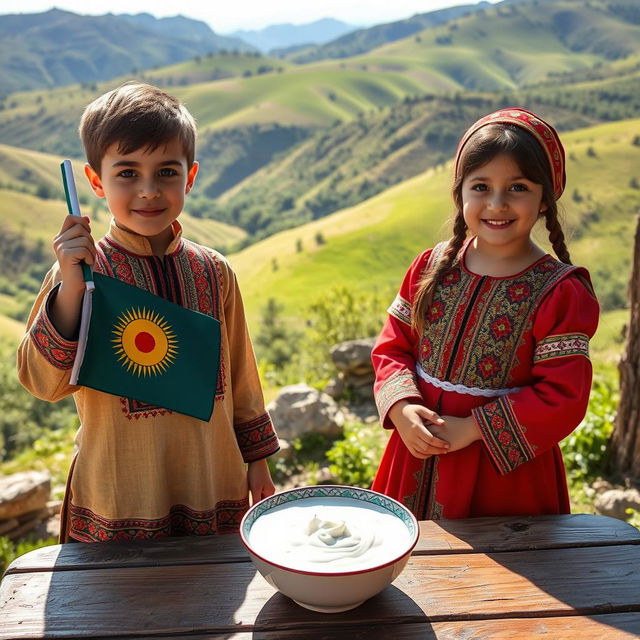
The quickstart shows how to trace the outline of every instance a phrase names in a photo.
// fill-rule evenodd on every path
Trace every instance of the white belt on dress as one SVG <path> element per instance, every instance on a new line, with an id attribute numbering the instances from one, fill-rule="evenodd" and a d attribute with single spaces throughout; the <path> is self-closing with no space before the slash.
<path id="1" fill-rule="evenodd" d="M 523 389 L 519 387 L 501 389 L 484 389 L 476 387 L 470 387 L 460 384 L 456 384 L 446 381 L 442 381 L 427 374 L 420 365 L 416 363 L 416 372 L 418 376 L 427 382 L 435 386 L 444 390 L 449 391 L 476 396 L 493 397 L 500 397 Z"/>

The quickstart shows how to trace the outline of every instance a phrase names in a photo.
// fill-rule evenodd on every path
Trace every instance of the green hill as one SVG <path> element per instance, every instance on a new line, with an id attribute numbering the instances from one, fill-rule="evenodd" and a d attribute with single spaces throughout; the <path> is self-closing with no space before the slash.
<path id="1" fill-rule="evenodd" d="M 217 35 L 204 23 L 179 16 L 171 18 L 157 19 L 148 14 L 118 16 L 111 14 L 100 16 L 79 15 L 57 9 L 52 9 L 47 12 L 3 15 L 0 21 L 0 67 L 4 70 L 0 96 L 11 92 L 78 83 L 91 83 L 115 77 L 133 70 L 174 63 L 195 56 L 226 49 L 255 50 L 250 46 L 237 39 Z"/>
<path id="2" fill-rule="evenodd" d="M 418 252 L 449 235 L 445 222 L 452 208 L 449 193 L 451 174 L 449 165 L 429 171 L 391 188 L 369 200 L 306 225 L 277 234 L 232 256 L 231 260 L 238 274 L 252 326 L 257 329 L 261 311 L 271 296 L 284 306 L 286 318 L 298 323 L 306 306 L 337 284 L 357 290 L 391 291 L 397 287 L 409 263 Z M 626 290 L 630 269 L 632 229 L 640 209 L 640 189 L 630 183 L 635 176 L 640 183 L 640 146 L 636 143 L 640 133 L 640 120 L 630 120 L 566 133 L 563 137 L 568 156 L 568 188 L 561 201 L 566 217 L 570 249 L 574 262 L 590 268 L 603 308 L 622 308 L 626 302 Z M 543 228 L 540 242 L 546 244 Z"/>
<path id="3" fill-rule="evenodd" d="M 591 0 L 533 0 L 528 2 L 490 7 L 371 50 L 365 54 L 339 60 L 328 60 L 301 65 L 286 65 L 267 59 L 243 70 L 243 76 L 219 80 L 206 80 L 229 73 L 229 63 L 206 58 L 178 69 L 146 71 L 143 76 L 173 83 L 175 92 L 193 110 L 203 132 L 253 124 L 277 123 L 282 126 L 315 127 L 327 126 L 338 120 L 349 121 L 368 111 L 398 103 L 408 96 L 447 93 L 471 89 L 486 92 L 511 90 L 548 79 L 549 74 L 564 74 L 640 53 L 640 26 L 617 9 L 630 3 L 621 1 L 614 4 Z M 57 91 L 10 95 L 0 113 L 0 141 L 60 154 L 80 155 L 75 127 L 83 106 L 93 97 L 120 82 L 123 76 L 88 92 L 73 88 Z M 174 86 L 186 82 L 197 82 L 186 86 Z"/>
<path id="4" fill-rule="evenodd" d="M 242 226 L 254 237 L 260 238 L 286 228 L 294 227 L 363 201 L 387 188 L 444 162 L 454 154 L 461 132 L 479 117 L 501 107 L 523 103 L 523 96 L 517 94 L 497 96 L 467 93 L 453 97 L 426 96 L 410 99 L 386 109 L 370 112 L 355 120 L 322 129 L 295 147 L 285 157 L 277 156 L 263 168 L 219 195 L 215 206 L 220 218 Z M 583 115 L 576 107 L 556 107 L 551 96 L 545 96 L 546 102 L 530 92 L 523 105 L 567 130 L 599 123 L 600 119 Z"/>
<path id="5" fill-rule="evenodd" d="M 389 43 L 406 38 L 427 28 L 436 26 L 453 20 L 466 14 L 478 11 L 491 5 L 485 1 L 476 3 L 452 7 L 427 13 L 417 14 L 407 19 L 376 25 L 372 27 L 356 30 L 322 45 L 307 47 L 303 50 L 297 50 L 288 56 L 291 61 L 301 64 L 325 59 L 350 57 L 362 54 Z"/>

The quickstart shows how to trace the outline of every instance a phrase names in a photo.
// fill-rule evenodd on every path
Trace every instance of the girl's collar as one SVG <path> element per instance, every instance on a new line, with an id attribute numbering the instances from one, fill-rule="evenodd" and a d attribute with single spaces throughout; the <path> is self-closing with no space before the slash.
<path id="1" fill-rule="evenodd" d="M 472 277 L 477 278 L 485 277 L 494 280 L 507 280 L 519 277 L 526 273 L 542 262 L 552 258 L 551 254 L 546 253 L 534 261 L 527 267 L 516 273 L 505 276 L 495 276 L 478 274 L 468 269 L 465 263 L 465 257 L 468 249 L 476 236 L 471 236 L 465 240 L 465 241 L 457 256 L 457 261 L 462 271 Z"/>

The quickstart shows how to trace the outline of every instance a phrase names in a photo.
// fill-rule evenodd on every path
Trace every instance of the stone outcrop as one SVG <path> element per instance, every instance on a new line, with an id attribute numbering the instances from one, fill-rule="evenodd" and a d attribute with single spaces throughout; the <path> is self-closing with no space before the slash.
<path id="1" fill-rule="evenodd" d="M 284 387 L 273 401 L 267 407 L 277 431 L 279 437 L 289 441 L 295 438 L 311 433 L 317 433 L 332 437 L 337 437 L 341 434 L 344 421 L 344 416 L 336 403 L 330 396 L 311 387 L 304 383 Z"/>
<path id="2" fill-rule="evenodd" d="M 0 478 L 0 536 L 5 536 L 13 540 L 17 540 L 30 534 L 39 537 L 57 536 L 57 515 L 60 510 L 60 502 L 50 501 L 51 485 L 50 476 L 47 472 L 27 471 L 10 475 Z"/>
<path id="3" fill-rule="evenodd" d="M 623 520 L 628 520 L 630 516 L 625 510 L 632 509 L 640 512 L 640 491 L 633 488 L 625 489 L 613 489 L 607 490 L 599 494 L 595 500 L 594 506 L 597 513 Z"/>
<path id="4" fill-rule="evenodd" d="M 345 341 L 335 346 L 331 351 L 332 360 L 338 370 L 338 376 L 328 384 L 325 390 L 328 394 L 337 399 L 346 398 L 355 403 L 362 402 L 371 402 L 373 398 L 373 385 L 375 377 L 371 360 L 371 352 L 377 338 L 366 338 L 362 339 Z"/>

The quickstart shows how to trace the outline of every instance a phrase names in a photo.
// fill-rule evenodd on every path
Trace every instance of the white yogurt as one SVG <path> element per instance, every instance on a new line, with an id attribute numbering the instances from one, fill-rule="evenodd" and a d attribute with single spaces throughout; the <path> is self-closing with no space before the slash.
<path id="1" fill-rule="evenodd" d="M 391 561 L 406 552 L 411 542 L 409 530 L 401 520 L 383 508 L 351 499 L 314 498 L 301 500 L 277 507 L 259 517 L 252 526 L 249 535 L 249 544 L 257 554 L 274 563 L 303 571 L 328 572 L 356 571 L 374 567 Z"/>

